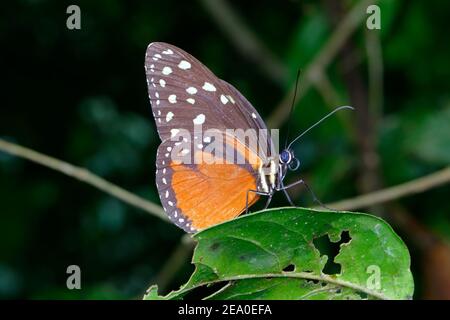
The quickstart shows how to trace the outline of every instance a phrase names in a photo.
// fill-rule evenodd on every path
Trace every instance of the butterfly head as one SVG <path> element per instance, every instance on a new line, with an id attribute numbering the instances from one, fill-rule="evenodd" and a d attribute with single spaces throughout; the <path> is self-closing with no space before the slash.
<path id="1" fill-rule="evenodd" d="M 282 166 L 286 168 L 288 168 L 293 171 L 297 170 L 300 166 L 300 162 L 295 156 L 295 155 L 292 150 L 288 149 L 284 149 L 280 154 L 279 157 L 279 161 Z"/>

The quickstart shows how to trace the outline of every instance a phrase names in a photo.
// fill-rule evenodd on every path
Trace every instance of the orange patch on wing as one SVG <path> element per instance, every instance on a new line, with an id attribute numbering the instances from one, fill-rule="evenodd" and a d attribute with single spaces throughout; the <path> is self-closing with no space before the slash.
<path id="1" fill-rule="evenodd" d="M 190 219 L 194 228 L 200 230 L 234 218 L 239 215 L 245 210 L 246 204 L 246 199 L 248 190 L 256 190 L 256 177 L 241 165 L 223 163 L 217 164 L 209 162 L 199 164 L 194 168 L 183 165 L 173 166 L 172 183 L 172 188 L 175 194 L 177 203 L 177 207 L 181 209 L 183 215 Z M 253 192 L 248 192 L 248 206 L 250 206 L 258 200 L 259 196 Z M 196 151 L 195 156 L 211 159 L 212 155 L 201 151 Z"/>
<path id="2" fill-rule="evenodd" d="M 225 160 L 216 158 L 212 154 L 199 150 L 195 150 L 194 157 L 198 164 L 194 167 L 183 165 L 172 166 L 172 188 L 179 208 L 184 216 L 191 220 L 192 225 L 197 231 L 234 218 L 241 214 L 245 209 L 248 191 L 248 202 L 249 207 L 260 198 L 256 193 L 247 190 L 257 190 L 256 183 L 258 168 L 262 160 L 242 143 L 231 136 L 227 136 L 225 142 L 248 161 L 246 166 L 216 160 Z"/>

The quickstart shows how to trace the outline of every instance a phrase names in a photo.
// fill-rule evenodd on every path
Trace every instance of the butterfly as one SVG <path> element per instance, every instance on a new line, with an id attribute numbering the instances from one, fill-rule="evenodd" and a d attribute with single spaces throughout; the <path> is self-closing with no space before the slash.
<path id="1" fill-rule="evenodd" d="M 214 75 L 208 68 L 190 54 L 172 45 L 161 42 L 153 42 L 148 45 L 145 57 L 145 66 L 149 97 L 158 132 L 162 142 L 158 148 L 156 159 L 156 184 L 161 202 L 166 213 L 172 222 L 190 234 L 234 218 L 244 212 L 262 196 L 267 196 L 266 208 L 268 206 L 275 191 L 283 191 L 291 205 L 294 205 L 285 190 L 297 184 L 304 184 L 303 179 L 285 186 L 283 180 L 288 170 L 296 170 L 300 163 L 290 147 L 296 139 L 279 154 L 272 136 L 261 117 L 252 105 L 235 87 Z M 224 146 L 223 150 L 217 151 L 217 146 Z M 247 135 L 237 134 L 244 131 Z"/>

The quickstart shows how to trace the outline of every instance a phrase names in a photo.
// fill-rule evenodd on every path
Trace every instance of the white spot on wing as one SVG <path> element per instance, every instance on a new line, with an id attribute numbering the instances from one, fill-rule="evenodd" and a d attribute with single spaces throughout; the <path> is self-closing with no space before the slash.
<path id="1" fill-rule="evenodd" d="M 166 83 L 164 79 L 160 79 L 159 82 L 161 87 L 165 87 Z"/>
<path id="2" fill-rule="evenodd" d="M 200 114 L 196 116 L 197 117 L 193 119 L 193 123 L 197 125 L 203 124 L 204 123 L 206 118 L 204 114 Z"/>
<path id="3" fill-rule="evenodd" d="M 187 92 L 192 95 L 197 93 L 197 89 L 194 87 L 190 87 L 186 89 Z"/>
<path id="4" fill-rule="evenodd" d="M 205 82 L 202 88 L 206 91 L 208 91 L 212 92 L 216 91 L 216 89 L 214 85 L 208 82 Z"/>
<path id="5" fill-rule="evenodd" d="M 222 94 L 220 97 L 221 102 L 225 105 L 226 104 L 229 102 L 228 98 L 224 95 Z"/>
<path id="6" fill-rule="evenodd" d="M 231 95 L 227 95 L 227 97 L 234 105 L 235 103 L 235 101 Z"/>
<path id="7" fill-rule="evenodd" d="M 162 72 L 164 75 L 168 75 L 172 73 L 172 69 L 169 67 L 167 66 L 163 68 Z"/>
<path id="8" fill-rule="evenodd" d="M 166 54 L 168 55 L 173 54 L 173 51 L 170 49 L 168 49 L 166 50 L 161 53 Z"/>
<path id="9" fill-rule="evenodd" d="M 255 113 L 252 113 L 252 116 L 255 120 L 257 117 Z"/>
<path id="10" fill-rule="evenodd" d="M 171 121 L 174 115 L 173 112 L 171 112 L 169 111 L 166 116 L 166 122 L 167 122 Z"/>
<path id="11" fill-rule="evenodd" d="M 191 104 L 194 104 L 195 103 L 195 99 L 191 98 L 188 98 L 186 101 Z"/>
<path id="12" fill-rule="evenodd" d="M 168 97 L 168 101 L 173 104 L 177 102 L 176 100 L 176 96 L 177 95 L 173 94 Z"/>
<path id="13" fill-rule="evenodd" d="M 191 69 L 191 65 L 188 61 L 182 60 L 178 65 L 179 68 L 185 70 L 189 69 L 190 67 Z"/>

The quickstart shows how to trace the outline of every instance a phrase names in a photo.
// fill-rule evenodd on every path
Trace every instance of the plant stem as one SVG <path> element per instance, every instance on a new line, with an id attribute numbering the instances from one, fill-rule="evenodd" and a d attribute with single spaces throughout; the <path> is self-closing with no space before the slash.
<path id="1" fill-rule="evenodd" d="M 161 207 L 120 187 L 96 175 L 85 169 L 46 155 L 25 147 L 0 139 L 0 150 L 16 156 L 39 164 L 79 180 L 88 184 L 123 201 L 128 204 L 143 210 L 153 215 L 166 221 L 169 220 Z"/>
<path id="2" fill-rule="evenodd" d="M 450 182 L 450 166 L 441 170 L 414 180 L 391 187 L 376 191 L 352 198 L 339 201 L 327 204 L 326 205 L 334 209 L 341 210 L 352 210 L 360 208 L 365 208 L 377 204 L 385 203 L 390 201 L 422 192 Z"/>

